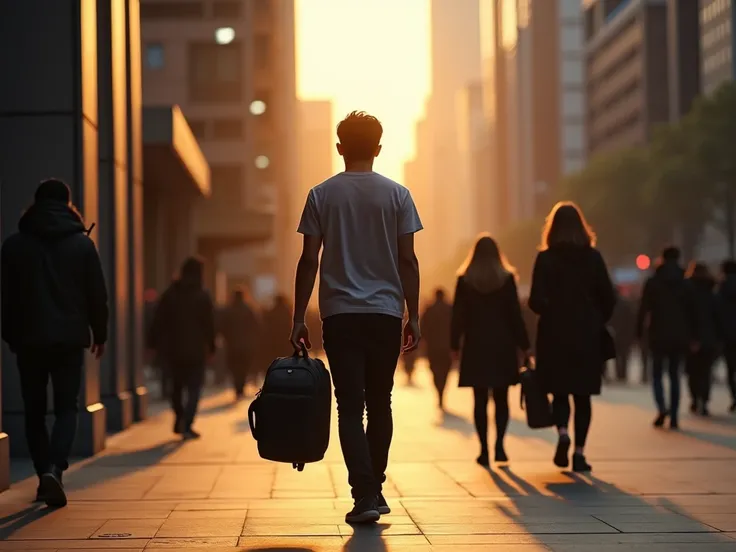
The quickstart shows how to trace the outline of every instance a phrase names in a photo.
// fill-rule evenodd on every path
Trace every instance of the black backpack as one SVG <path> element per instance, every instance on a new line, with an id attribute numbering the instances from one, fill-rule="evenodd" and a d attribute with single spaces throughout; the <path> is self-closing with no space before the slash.
<path id="1" fill-rule="evenodd" d="M 249 408 L 248 415 L 251 432 L 257 442 L 259 454 L 262 458 L 273 461 L 291 463 L 296 470 L 302 471 L 305 464 L 322 460 L 329 445 L 332 391 L 330 374 L 321 360 L 310 357 L 304 348 L 302 354 L 296 353 L 290 357 L 276 359 L 267 370 L 263 386 Z"/>

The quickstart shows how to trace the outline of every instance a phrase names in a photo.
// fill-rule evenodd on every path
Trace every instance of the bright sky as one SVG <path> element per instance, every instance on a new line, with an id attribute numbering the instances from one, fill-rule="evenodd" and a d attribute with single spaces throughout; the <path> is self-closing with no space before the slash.
<path id="1" fill-rule="evenodd" d="M 297 52 L 297 80 L 298 94 L 301 99 L 329 99 L 333 101 L 333 117 L 336 122 L 353 110 L 365 110 L 378 117 L 384 126 L 383 150 L 376 163 L 376 170 L 391 178 L 402 180 L 402 163 L 413 156 L 414 148 L 414 124 L 423 113 L 425 100 L 430 90 L 429 0 L 296 0 Z M 335 152 L 335 167 L 341 169 L 341 161 Z"/>

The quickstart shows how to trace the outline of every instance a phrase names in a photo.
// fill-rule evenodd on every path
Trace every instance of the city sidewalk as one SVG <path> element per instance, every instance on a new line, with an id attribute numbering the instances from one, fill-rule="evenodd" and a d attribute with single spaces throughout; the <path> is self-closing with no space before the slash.
<path id="1" fill-rule="evenodd" d="M 594 468 L 591 476 L 563 472 L 552 465 L 554 432 L 527 430 L 514 391 L 512 420 L 507 445 L 510 465 L 486 471 L 474 463 L 478 450 L 471 420 L 471 391 L 453 389 L 448 402 L 450 414 L 438 415 L 426 370 L 420 370 L 418 387 L 405 387 L 400 375 L 394 400 L 396 426 L 386 494 L 394 512 L 374 526 L 353 529 L 342 521 L 349 506 L 349 492 L 336 433 L 324 462 L 306 467 L 304 472 L 260 460 L 248 429 L 245 402 L 234 406 L 228 392 L 205 399 L 197 425 L 204 438 L 183 444 L 171 434 L 172 417 L 165 413 L 112 438 L 103 455 L 76 463 L 66 477 L 70 505 L 54 512 L 31 504 L 36 482 L 28 478 L 0 496 L 0 551 L 105 550 L 244 550 L 310 552 L 337 551 L 512 551 L 517 552 L 638 550 L 670 552 L 736 550 L 736 417 L 726 415 L 726 390 L 719 386 L 713 406 L 714 418 L 706 421 L 683 415 L 680 433 L 653 430 L 651 401 L 647 389 L 610 387 L 595 402 L 588 457 Z"/>

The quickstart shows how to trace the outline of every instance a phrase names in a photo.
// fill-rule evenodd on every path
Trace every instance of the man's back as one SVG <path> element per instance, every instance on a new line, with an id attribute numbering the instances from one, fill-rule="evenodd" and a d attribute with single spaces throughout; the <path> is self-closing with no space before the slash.
<path id="1" fill-rule="evenodd" d="M 3 245 L 2 264 L 3 292 L 3 338 L 14 348 L 22 348 L 54 345 L 84 347 L 90 345 L 90 327 L 96 343 L 105 343 L 107 336 L 107 295 L 100 262 L 93 242 L 88 238 L 81 218 L 73 208 L 61 202 L 43 202 L 35 204 L 24 214 L 19 224 L 19 232 L 9 237 Z"/>
<path id="2" fill-rule="evenodd" d="M 649 324 L 647 330 L 651 347 L 655 350 L 663 352 L 680 352 L 686 349 L 690 335 L 689 321 L 690 311 L 690 300 L 687 284 L 684 277 L 684 270 L 675 262 L 665 262 L 658 268 L 653 276 L 649 278 L 644 289 L 639 317 L 639 327 L 644 323 L 642 316 L 649 315 Z M 643 333 L 641 328 L 639 334 Z"/>
<path id="3" fill-rule="evenodd" d="M 399 270 L 398 236 L 418 232 L 422 227 L 408 189 L 376 172 L 343 172 L 332 177 L 310 191 L 298 232 L 303 234 L 322 236 L 323 242 L 320 277 L 320 310 L 322 319 L 337 314 L 362 313 L 383 314 L 402 318 L 404 313 L 404 299 Z"/>

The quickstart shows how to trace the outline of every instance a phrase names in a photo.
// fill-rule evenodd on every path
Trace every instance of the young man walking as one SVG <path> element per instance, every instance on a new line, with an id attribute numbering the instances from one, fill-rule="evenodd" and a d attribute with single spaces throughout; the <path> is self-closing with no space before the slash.
<path id="1" fill-rule="evenodd" d="M 362 112 L 352 112 L 338 126 L 338 151 L 345 161 L 345 170 L 312 189 L 309 193 L 298 230 L 304 236 L 303 251 L 296 272 L 294 318 L 291 340 L 293 347 L 311 346 L 305 316 L 318 269 L 320 273 L 319 303 L 323 326 L 323 341 L 333 379 L 338 410 L 340 441 L 355 505 L 345 518 L 348 523 L 370 523 L 391 512 L 381 492 L 393 430 L 391 398 L 395 370 L 400 352 L 412 352 L 420 341 L 419 314 L 419 266 L 414 250 L 414 235 L 422 226 L 409 189 L 373 171 L 373 162 L 381 150 L 382 126 L 376 118 Z M 409 312 L 402 345 L 402 326 L 405 310 Z M 364 407 L 368 417 L 367 432 L 363 427 Z"/>
<path id="2" fill-rule="evenodd" d="M 84 350 L 89 347 L 98 359 L 103 355 L 107 339 L 108 301 L 106 288 L 98 252 L 78 211 L 72 206 L 70 190 L 61 180 L 45 180 L 37 189 L 33 204 L 20 219 L 18 232 L 7 239 L 2 248 L 2 332 L 4 340 L 16 355 L 25 410 L 26 439 L 39 482 L 37 499 L 52 507 L 65 507 L 67 500 L 62 481 L 62 472 L 68 468 L 68 459 L 76 433 L 79 394 L 84 370 Z M 46 426 L 48 379 L 52 382 L 55 420 L 50 440 Z"/>

